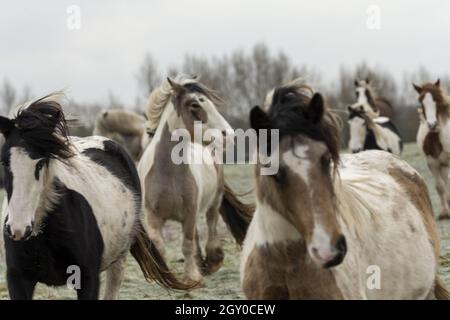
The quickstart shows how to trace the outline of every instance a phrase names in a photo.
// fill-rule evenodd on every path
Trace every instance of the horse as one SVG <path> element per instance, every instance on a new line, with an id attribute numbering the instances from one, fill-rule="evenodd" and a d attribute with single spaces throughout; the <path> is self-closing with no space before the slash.
<path id="1" fill-rule="evenodd" d="M 450 116 L 450 98 L 445 94 L 440 85 L 439 79 L 434 83 L 426 83 L 421 86 L 414 84 L 412 85 L 419 95 L 418 100 L 420 104 L 419 113 L 420 123 L 417 135 L 417 142 L 419 149 L 426 160 L 428 167 L 435 178 L 436 188 L 440 198 L 442 210 L 438 219 L 450 219 L 450 213 L 449 206 L 450 198 L 449 187 L 450 145 L 450 124 L 449 120 Z"/>
<path id="2" fill-rule="evenodd" d="M 250 112 L 251 127 L 258 132 L 263 129 L 278 130 L 279 139 L 265 142 L 273 152 L 263 163 L 277 161 L 280 169 L 273 175 L 261 175 L 261 155 L 256 154 L 258 159 L 255 166 L 256 208 L 243 245 L 240 271 L 242 288 L 247 298 L 252 299 L 396 299 L 449 298 L 450 294 L 437 274 L 439 261 L 440 241 L 426 184 L 418 172 L 404 161 L 389 153 L 376 150 L 339 156 L 339 137 L 340 127 L 337 116 L 332 113 L 320 93 L 305 93 L 305 88 L 298 85 L 287 85 L 276 88 L 268 111 L 256 106 Z"/>
<path id="3" fill-rule="evenodd" d="M 148 281 L 155 280 L 164 288 L 185 289 L 189 286 L 176 279 L 148 235 L 142 210 L 140 181 L 133 162 L 124 149 L 110 139 L 97 136 L 82 138 L 68 136 L 68 125 L 61 104 L 61 93 L 57 92 L 30 102 L 19 109 L 13 118 L 0 116 L 0 131 L 5 138 L 1 154 L 1 162 L 5 171 L 5 186 L 7 197 L 3 205 L 5 217 L 3 228 L 3 238 L 5 249 L 8 289 L 11 299 L 32 299 L 35 286 L 39 282 L 52 286 L 70 285 L 75 289 L 78 299 L 98 299 L 100 283 L 99 273 L 106 270 L 106 282 L 105 299 L 117 298 L 124 274 L 125 262 L 129 250 L 133 254 Z"/>
<path id="4" fill-rule="evenodd" d="M 349 149 L 354 153 L 360 152 L 366 150 L 383 150 L 397 155 L 401 154 L 403 147 L 403 142 L 397 129 L 390 119 L 385 117 L 377 117 L 372 119 L 367 115 L 362 106 L 358 109 L 354 109 L 349 106 L 348 111 L 349 115 L 348 120 L 350 131 Z"/>
<path id="5" fill-rule="evenodd" d="M 203 276 L 218 271 L 222 265 L 224 256 L 221 242 L 217 233 L 217 227 L 219 212 L 238 244 L 243 241 L 254 208 L 241 202 L 224 181 L 223 166 L 213 159 L 204 136 L 197 137 L 199 141 L 195 141 L 194 125 L 200 125 L 201 130 L 215 129 L 230 142 L 234 134 L 230 126 L 215 107 L 222 101 L 218 95 L 195 78 L 180 74 L 174 79 L 168 79 L 158 88 L 151 93 L 147 110 L 147 117 L 149 121 L 149 128 L 154 134 L 138 165 L 138 171 L 143 189 L 144 204 L 152 239 L 162 253 L 164 250 L 164 243 L 161 233 L 165 222 L 170 219 L 181 222 L 183 235 L 182 251 L 184 258 L 184 279 L 202 284 Z M 204 161 L 175 163 L 171 155 L 179 144 L 171 138 L 181 131 L 188 131 L 188 138 L 185 142 L 185 148 L 191 155 L 203 157 Z M 201 215 L 206 215 L 208 231 L 206 247 L 206 258 L 203 257 L 195 220 Z"/>
<path id="6" fill-rule="evenodd" d="M 379 117 L 383 117 L 392 118 L 394 115 L 394 110 L 392 105 L 386 98 L 378 96 L 370 83 L 370 79 L 366 78 L 368 79 L 362 80 L 354 80 L 355 88 L 355 92 L 357 100 L 351 107 L 355 110 L 361 106 L 363 107 L 365 112 L 372 118 Z"/>
<path id="7" fill-rule="evenodd" d="M 143 151 L 148 144 L 148 140 L 146 128 L 146 118 L 134 112 L 120 109 L 113 109 L 104 111 L 98 114 L 96 120 L 93 135 L 104 136 L 119 143 L 131 156 L 135 162 L 138 162 L 141 156 Z"/>

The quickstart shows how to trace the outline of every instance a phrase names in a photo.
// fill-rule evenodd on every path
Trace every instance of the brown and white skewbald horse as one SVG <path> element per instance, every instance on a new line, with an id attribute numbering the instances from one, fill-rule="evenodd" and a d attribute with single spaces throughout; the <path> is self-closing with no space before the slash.
<path id="1" fill-rule="evenodd" d="M 412 84 L 419 95 L 418 100 L 421 105 L 419 109 L 420 124 L 417 136 L 417 141 L 419 148 L 426 159 L 427 164 L 435 179 L 436 183 L 436 188 L 441 201 L 442 210 L 439 219 L 449 219 L 450 215 L 449 202 L 450 204 L 449 179 L 450 153 L 450 99 L 440 86 L 440 81 L 438 80 L 434 83 L 426 83 L 421 86 Z"/>
<path id="2" fill-rule="evenodd" d="M 371 118 L 380 117 L 392 118 L 394 115 L 394 110 L 392 105 L 385 97 L 378 96 L 371 84 L 369 78 L 362 80 L 355 80 L 355 92 L 357 100 L 350 108 L 354 109 L 358 109 L 362 106 L 364 110 Z"/>
<path id="3" fill-rule="evenodd" d="M 154 134 L 137 167 L 143 188 L 143 199 L 151 234 L 158 248 L 163 252 L 164 245 L 161 230 L 166 220 L 170 219 L 182 222 L 183 236 L 182 252 L 184 256 L 185 270 L 185 278 L 200 283 L 203 275 L 213 273 L 221 267 L 224 256 L 221 241 L 216 232 L 219 212 L 238 243 L 242 243 L 250 220 L 253 209 L 241 203 L 225 184 L 222 165 L 215 162 L 204 144 L 203 136 L 198 144 L 190 140 L 187 144 L 191 154 L 204 155 L 207 159 L 201 162 L 175 164 L 171 159 L 172 150 L 180 142 L 171 140 L 172 134 L 179 129 L 187 129 L 192 139 L 194 138 L 194 121 L 200 122 L 203 130 L 211 128 L 220 130 L 230 140 L 234 135 L 230 126 L 215 107 L 220 100 L 216 93 L 195 79 L 181 75 L 172 80 L 168 79 L 150 95 L 147 112 L 150 128 Z M 206 246 L 206 259 L 203 259 L 196 225 L 200 215 L 206 215 L 208 234 Z"/>
<path id="4" fill-rule="evenodd" d="M 253 129 L 279 129 L 280 140 L 271 155 L 272 161 L 279 161 L 279 170 L 276 175 L 268 176 L 260 175 L 261 166 L 256 164 L 256 209 L 245 240 L 241 260 L 241 281 L 245 295 L 251 299 L 398 299 L 448 298 L 449 294 L 437 276 L 440 245 L 438 234 L 426 185 L 418 173 L 405 162 L 386 152 L 373 150 L 339 157 L 339 126 L 334 115 L 328 110 L 320 93 L 313 94 L 311 89 L 293 84 L 277 88 L 273 94 L 269 108 L 265 111 L 256 106 L 249 115 Z M 381 270 L 379 290 L 367 285 L 370 268 Z"/>

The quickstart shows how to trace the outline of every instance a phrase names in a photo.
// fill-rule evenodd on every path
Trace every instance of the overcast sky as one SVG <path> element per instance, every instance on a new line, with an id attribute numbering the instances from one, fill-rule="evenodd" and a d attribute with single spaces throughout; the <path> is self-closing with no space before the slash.
<path id="1" fill-rule="evenodd" d="M 132 104 L 138 92 L 135 74 L 146 52 L 151 52 L 164 71 L 169 64 L 180 64 L 184 54 L 221 55 L 239 48 L 250 49 L 256 42 L 265 42 L 273 52 L 283 50 L 295 63 L 311 65 L 321 71 L 326 79 L 333 79 L 342 63 L 351 65 L 365 59 L 372 65 L 381 65 L 400 77 L 401 72 L 416 69 L 421 63 L 437 75 L 450 71 L 450 1 L 440 0 L 415 1 L 397 0 L 374 1 L 358 0 L 203 0 L 64 1 L 48 0 L 32 1 L 2 1 L 0 5 L 0 82 L 6 77 L 17 87 L 30 86 L 34 95 L 41 95 L 59 88 L 67 87 L 72 98 L 79 101 L 105 102 L 111 90 L 125 104 Z M 67 28 L 67 7 L 77 4 L 81 10 L 81 27 L 78 31 Z M 380 30 L 367 29 L 367 10 L 370 5 L 378 5 L 380 9 Z"/>

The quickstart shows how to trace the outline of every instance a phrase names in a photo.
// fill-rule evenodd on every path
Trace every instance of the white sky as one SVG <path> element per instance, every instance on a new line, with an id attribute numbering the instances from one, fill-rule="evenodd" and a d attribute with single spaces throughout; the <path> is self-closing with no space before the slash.
<path id="1" fill-rule="evenodd" d="M 32 1 L 16 0 L 0 2 L 0 82 L 6 77 L 17 87 L 30 86 L 34 95 L 42 95 L 59 88 L 67 87 L 71 97 L 78 101 L 105 102 L 110 91 L 124 103 L 132 104 L 138 92 L 135 75 L 145 53 L 150 51 L 164 71 L 169 64 L 180 64 L 185 53 L 201 54 L 207 56 L 228 53 L 239 48 L 250 49 L 256 42 L 265 42 L 274 53 L 281 49 L 296 63 L 309 65 L 321 71 L 325 79 L 333 79 L 342 63 L 350 66 L 364 59 L 372 65 L 381 65 L 399 77 L 403 71 L 412 71 L 422 64 L 438 76 L 450 70 L 450 1 L 440 0 L 415 1 L 399 0 L 370 1 L 362 0 L 155 0 L 114 1 L 48 0 Z M 381 10 L 381 30 L 370 30 L 366 27 L 367 15 L 366 11 L 369 5 L 378 5 Z M 81 9 L 81 30 L 69 30 L 66 26 L 68 15 L 66 11 L 69 5 L 78 5 Z"/>

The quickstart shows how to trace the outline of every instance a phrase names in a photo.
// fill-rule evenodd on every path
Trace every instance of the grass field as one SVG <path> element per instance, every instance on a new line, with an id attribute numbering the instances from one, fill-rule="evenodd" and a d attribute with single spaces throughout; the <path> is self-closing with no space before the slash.
<path id="1" fill-rule="evenodd" d="M 128 262 L 125 278 L 120 294 L 120 299 L 240 299 L 244 297 L 239 285 L 239 259 L 240 251 L 226 229 L 225 225 L 221 222 L 219 228 L 226 254 L 223 267 L 216 273 L 205 278 L 205 286 L 187 293 L 170 293 L 156 285 L 145 282 L 137 265 L 130 255 Z M 182 257 L 181 248 L 181 227 L 175 223 L 168 223 L 164 231 L 164 237 L 166 241 L 168 263 L 177 271 L 182 272 L 183 264 L 179 261 Z M 403 157 L 423 175 L 429 187 L 435 213 L 439 212 L 440 208 L 432 177 L 424 161 L 420 156 L 416 144 L 406 144 Z M 239 165 L 226 167 L 226 179 L 236 192 L 243 193 L 253 188 L 252 166 Z M 450 287 L 450 221 L 439 222 L 442 241 L 442 258 L 440 272 L 446 282 Z M 35 294 L 35 299 L 75 299 L 75 292 L 66 288 L 49 288 L 39 284 Z M 5 268 L 3 263 L 0 267 L 0 299 L 7 299 L 8 295 L 5 282 Z M 199 229 L 203 245 L 205 241 L 206 228 L 204 218 L 201 217 Z M 252 201 L 252 195 L 245 196 L 247 201 Z"/>

